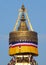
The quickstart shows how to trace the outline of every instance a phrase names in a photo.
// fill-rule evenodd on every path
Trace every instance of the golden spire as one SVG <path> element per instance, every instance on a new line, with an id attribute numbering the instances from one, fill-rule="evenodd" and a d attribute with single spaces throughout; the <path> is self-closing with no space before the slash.
<path id="1" fill-rule="evenodd" d="M 18 28 L 19 31 L 27 31 L 28 29 L 27 25 L 25 21 L 26 21 L 24 14 L 24 13 L 23 11 L 20 21 L 20 26 Z M 23 9 L 25 8 L 23 7 L 22 7 Z"/>
<path id="2" fill-rule="evenodd" d="M 29 29 L 30 31 L 34 31 L 30 22 L 27 12 L 23 4 L 21 8 L 19 11 L 18 19 L 16 20 L 16 24 L 15 24 L 13 31 L 16 31 L 19 30 L 19 31 L 27 31 L 28 30 L 28 27 L 29 27 Z M 18 22 L 20 22 L 19 28 L 18 25 L 19 23 Z M 28 22 L 27 23 L 25 22 L 27 20 Z M 29 24 L 27 25 L 27 23 Z M 29 26 L 27 27 L 27 26 Z M 17 27 L 18 27 L 18 28 Z"/>

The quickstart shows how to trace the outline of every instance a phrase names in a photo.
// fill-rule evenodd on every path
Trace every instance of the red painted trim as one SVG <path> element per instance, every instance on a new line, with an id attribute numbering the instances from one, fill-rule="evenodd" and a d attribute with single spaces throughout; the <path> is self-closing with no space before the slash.
<path id="1" fill-rule="evenodd" d="M 32 46 L 37 48 L 38 47 L 33 45 L 29 45 L 23 44 L 25 45 L 18 45 L 10 46 L 9 48 L 19 47 L 24 46 Z"/>

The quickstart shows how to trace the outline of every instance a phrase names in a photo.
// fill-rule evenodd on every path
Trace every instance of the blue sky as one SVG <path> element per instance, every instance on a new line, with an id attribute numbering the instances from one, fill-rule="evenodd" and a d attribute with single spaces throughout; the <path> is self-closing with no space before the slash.
<path id="1" fill-rule="evenodd" d="M 8 54 L 8 50 L 9 40 L 8 41 L 9 36 L 9 32 L 11 32 L 12 31 L 15 24 L 16 20 L 18 16 L 18 11 L 20 7 L 21 9 L 22 4 L 24 4 L 28 11 L 28 15 L 31 21 L 32 25 L 34 29 L 38 34 L 38 39 L 39 37 L 38 44 L 39 55 L 40 56 L 36 57 L 36 59 L 39 65 L 46 65 L 46 49 L 45 51 L 46 47 L 46 0 L 0 0 L 0 65 L 7 65 L 7 64 L 11 58 Z"/>

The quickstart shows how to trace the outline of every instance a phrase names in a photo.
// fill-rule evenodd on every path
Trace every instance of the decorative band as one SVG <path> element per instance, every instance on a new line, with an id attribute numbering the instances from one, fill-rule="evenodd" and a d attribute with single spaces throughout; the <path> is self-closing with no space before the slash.
<path id="1" fill-rule="evenodd" d="M 37 47 L 37 45 L 32 43 L 18 43 L 16 44 L 10 44 L 9 47 L 13 47 L 20 46 L 32 46 Z"/>

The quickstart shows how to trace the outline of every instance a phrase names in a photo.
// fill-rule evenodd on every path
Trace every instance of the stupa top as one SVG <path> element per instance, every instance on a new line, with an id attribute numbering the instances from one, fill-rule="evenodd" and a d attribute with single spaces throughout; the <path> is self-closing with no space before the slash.
<path id="1" fill-rule="evenodd" d="M 33 31 L 33 29 L 31 24 L 25 7 L 24 7 L 24 5 L 22 5 L 21 9 L 20 8 L 19 15 L 18 15 L 18 18 L 14 27 L 14 30 L 13 31 L 17 31 L 20 30 L 21 27 L 21 31 L 26 31 L 26 30 L 29 30 L 28 28 L 30 28 L 30 31 Z M 18 29 L 16 30 L 17 26 L 19 25 Z M 25 28 L 24 30 L 23 28 Z M 20 24 L 19 24 L 20 21 Z M 27 23 L 28 23 L 28 26 Z M 26 21 L 27 21 L 27 22 Z M 22 29 L 23 29 L 23 30 Z"/>

